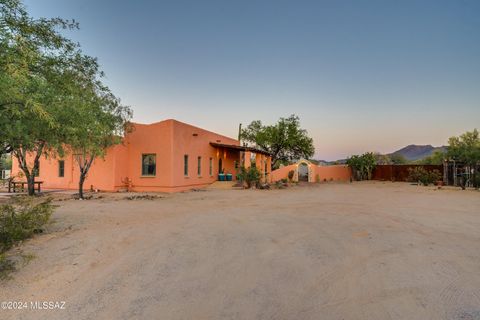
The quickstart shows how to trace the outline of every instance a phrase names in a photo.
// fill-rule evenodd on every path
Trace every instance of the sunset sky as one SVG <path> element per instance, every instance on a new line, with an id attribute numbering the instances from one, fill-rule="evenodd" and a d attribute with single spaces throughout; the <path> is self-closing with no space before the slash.
<path id="1" fill-rule="evenodd" d="M 24 2 L 32 16 L 74 18 L 80 22 L 81 30 L 67 33 L 74 40 L 80 42 L 86 53 L 97 57 L 107 75 L 106 82 L 125 104 L 131 105 L 134 111 L 134 121 L 148 123 L 173 118 L 233 137 L 237 136 L 238 124 L 258 119 L 270 124 L 293 113 L 300 116 L 302 124 L 314 139 L 317 159 L 332 160 L 367 151 L 390 152 L 409 144 L 446 144 L 449 137 L 480 126 L 480 0 L 430 1 L 263 1 L 195 0 L 189 1 L 29 0 Z"/>

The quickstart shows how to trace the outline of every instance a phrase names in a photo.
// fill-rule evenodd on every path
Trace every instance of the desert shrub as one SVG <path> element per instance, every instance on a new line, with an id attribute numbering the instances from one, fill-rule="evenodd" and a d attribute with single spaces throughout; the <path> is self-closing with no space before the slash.
<path id="1" fill-rule="evenodd" d="M 426 186 L 435 182 L 436 181 L 440 180 L 441 178 L 440 172 L 437 170 L 429 171 L 425 169 L 422 167 L 416 167 L 414 168 L 410 168 L 409 171 L 408 180 L 412 182 L 419 182 L 424 185 Z"/>
<path id="2" fill-rule="evenodd" d="M 51 204 L 51 199 L 44 200 L 40 202 L 35 202 L 36 199 L 21 198 L 10 204 L 5 204 L 0 206 L 0 255 L 12 247 L 15 243 L 31 237 L 35 233 L 43 232 L 43 226 L 48 222 L 53 211 L 53 207 Z"/>
<path id="3" fill-rule="evenodd" d="M 251 188 L 252 186 L 257 184 L 260 180 L 261 173 L 260 172 L 256 167 L 251 167 L 247 169 L 245 167 L 241 167 L 241 170 L 238 176 L 240 180 L 246 183 L 247 187 L 247 188 Z"/>
<path id="4" fill-rule="evenodd" d="M 294 170 L 291 170 L 289 171 L 287 176 L 289 181 L 291 182 L 293 179 L 295 172 Z"/>
<path id="5" fill-rule="evenodd" d="M 442 174 L 437 170 L 432 170 L 434 171 L 429 171 L 429 180 L 432 184 L 433 183 L 437 181 L 442 180 Z"/>
<path id="6" fill-rule="evenodd" d="M 5 255 L 1 254 L 0 255 L 0 280 L 8 279 L 11 272 L 15 270 L 15 263 L 12 261 L 6 258 Z"/>
<path id="7" fill-rule="evenodd" d="M 351 168 L 354 179 L 358 181 L 365 180 L 371 180 L 372 178 L 373 171 L 376 167 L 377 161 L 375 154 L 371 153 L 372 152 L 368 152 L 361 155 L 354 155 L 346 160 L 346 164 Z"/>
<path id="8" fill-rule="evenodd" d="M 480 172 L 477 172 L 474 177 L 473 180 L 473 184 L 476 189 L 480 188 Z"/>

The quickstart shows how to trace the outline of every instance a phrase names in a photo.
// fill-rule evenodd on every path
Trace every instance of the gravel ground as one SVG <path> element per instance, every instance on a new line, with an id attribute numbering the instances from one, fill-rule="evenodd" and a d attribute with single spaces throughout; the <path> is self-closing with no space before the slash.
<path id="1" fill-rule="evenodd" d="M 48 232 L 22 244 L 22 251 L 37 257 L 13 275 L 13 279 L 0 283 L 0 301 L 65 301 L 65 310 L 0 310 L 0 319 L 333 319 L 422 319 L 480 319 L 480 191 L 443 190 L 400 183 L 364 183 L 299 186 L 282 190 L 210 190 L 127 200 L 125 194 L 110 194 L 88 201 L 61 201 Z"/>

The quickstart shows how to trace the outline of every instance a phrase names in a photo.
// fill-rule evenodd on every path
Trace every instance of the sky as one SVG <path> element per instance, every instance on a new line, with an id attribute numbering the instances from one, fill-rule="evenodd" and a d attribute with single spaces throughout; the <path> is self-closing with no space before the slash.
<path id="1" fill-rule="evenodd" d="M 410 144 L 445 145 L 449 137 L 480 127 L 480 0 L 359 1 L 250 0 L 132 1 L 94 0 L 27 0 L 23 2 L 33 17 L 59 17 L 78 20 L 81 30 L 67 33 L 69 37 L 80 43 L 85 53 L 97 57 L 106 75 L 105 82 L 122 101 L 133 108 L 135 122 L 150 123 L 172 118 L 232 137 L 237 137 L 239 123 L 246 125 L 255 119 L 272 125 L 281 117 L 297 114 L 303 126 L 314 140 L 317 159 L 333 160 L 368 151 L 388 153 Z"/>

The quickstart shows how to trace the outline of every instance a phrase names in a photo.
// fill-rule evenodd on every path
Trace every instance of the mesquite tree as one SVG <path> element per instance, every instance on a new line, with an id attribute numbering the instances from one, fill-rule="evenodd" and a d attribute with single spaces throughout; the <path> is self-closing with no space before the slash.
<path id="1" fill-rule="evenodd" d="M 34 194 L 35 174 L 39 169 L 39 161 L 42 156 L 62 155 L 68 150 L 76 155 L 80 169 L 80 179 L 79 188 L 82 197 L 83 183 L 95 158 L 102 155 L 108 147 L 121 141 L 120 137 L 131 114 L 130 108 L 121 106 L 119 101 L 100 80 L 103 75 L 95 58 L 84 55 L 77 44 L 66 38 L 59 32 L 63 29 L 75 29 L 79 26 L 76 22 L 58 18 L 50 19 L 30 17 L 19 0 L 0 0 L 0 145 L 3 151 L 10 151 L 16 159 L 27 180 L 29 196 Z"/>
<path id="2" fill-rule="evenodd" d="M 129 130 L 129 121 L 131 117 L 131 109 L 121 104 L 119 99 L 112 94 L 108 87 L 104 86 L 99 79 L 102 75 L 95 59 L 87 57 L 82 57 L 79 62 L 89 73 L 73 74 L 72 79 L 78 83 L 74 86 L 70 86 L 72 99 L 70 107 L 63 114 L 62 122 L 64 128 L 66 149 L 73 154 L 79 168 L 79 198 L 84 199 L 83 186 L 85 181 L 95 159 L 104 156 L 109 148 L 122 142 L 122 138 L 125 131 Z"/>
<path id="3" fill-rule="evenodd" d="M 265 126 L 258 120 L 251 123 L 241 131 L 241 137 L 243 141 L 253 145 L 258 148 L 271 154 L 272 158 L 272 168 L 276 168 L 282 162 L 289 162 L 303 158 L 307 159 L 313 156 L 315 150 L 313 144 L 313 139 L 309 137 L 307 131 L 300 127 L 299 117 L 294 114 L 287 118 L 282 118 L 274 125 L 269 125 Z"/>
<path id="4" fill-rule="evenodd" d="M 28 193 L 33 196 L 34 190 L 35 173 L 39 168 L 39 159 L 45 153 L 56 148 L 60 141 L 61 129 L 56 117 L 58 109 L 62 107 L 62 92 L 50 80 L 51 76 L 63 68 L 64 64 L 76 50 L 77 46 L 59 33 L 58 29 L 72 29 L 78 27 L 75 22 L 57 18 L 53 19 L 35 19 L 30 17 L 18 0 L 1 0 L 0 5 L 0 141 L 3 151 L 10 151 L 16 159 L 28 182 Z"/>
<path id="5" fill-rule="evenodd" d="M 449 144 L 447 154 L 450 159 L 460 162 L 462 162 L 469 167 L 469 169 L 473 171 L 473 184 L 477 189 L 480 185 L 480 135 L 478 130 L 474 128 L 474 130 L 470 132 L 468 131 L 458 137 L 453 137 L 449 138 Z M 464 188 L 465 179 L 461 179 Z"/>

